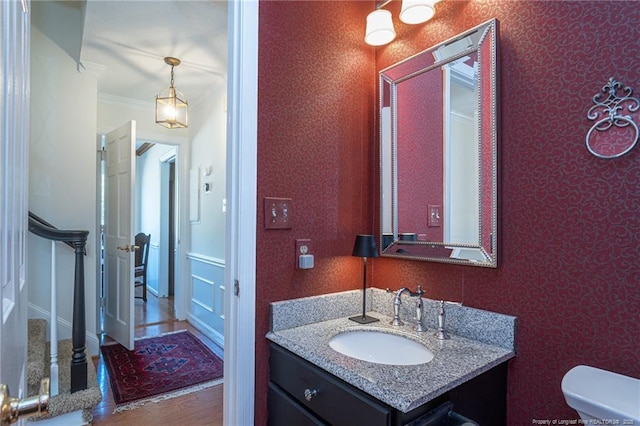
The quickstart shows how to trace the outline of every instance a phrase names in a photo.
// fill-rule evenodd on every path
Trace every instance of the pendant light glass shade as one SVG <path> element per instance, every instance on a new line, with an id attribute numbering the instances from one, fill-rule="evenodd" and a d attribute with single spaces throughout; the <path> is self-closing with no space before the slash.
<path id="1" fill-rule="evenodd" d="M 155 117 L 155 122 L 163 126 L 171 129 L 176 128 L 184 128 L 188 127 L 188 104 L 183 94 L 175 89 L 173 75 L 173 68 L 181 63 L 179 59 L 168 57 L 164 61 L 171 66 L 171 76 L 170 87 L 166 89 L 162 89 L 160 93 L 156 96 Z"/>
<path id="2" fill-rule="evenodd" d="M 435 15 L 435 10 L 434 5 L 437 1 L 429 0 L 403 0 L 401 10 L 399 17 L 402 22 L 409 24 L 417 24 L 426 22 Z"/>
<path id="3" fill-rule="evenodd" d="M 396 33 L 393 27 L 392 16 L 389 11 L 383 9 L 379 9 L 372 12 L 367 16 L 366 23 L 366 27 L 365 42 L 370 45 L 375 46 L 380 46 L 390 42 L 395 38 Z"/>

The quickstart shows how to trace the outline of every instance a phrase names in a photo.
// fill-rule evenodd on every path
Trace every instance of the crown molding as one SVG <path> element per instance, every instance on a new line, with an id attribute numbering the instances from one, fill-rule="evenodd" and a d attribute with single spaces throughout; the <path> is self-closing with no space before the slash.
<path id="1" fill-rule="evenodd" d="M 144 107 L 149 108 L 149 107 L 153 108 L 155 105 L 155 103 L 150 101 L 146 101 L 118 96 L 113 95 L 99 92 L 98 95 L 98 101 L 108 103 L 122 105 L 132 105 Z"/>

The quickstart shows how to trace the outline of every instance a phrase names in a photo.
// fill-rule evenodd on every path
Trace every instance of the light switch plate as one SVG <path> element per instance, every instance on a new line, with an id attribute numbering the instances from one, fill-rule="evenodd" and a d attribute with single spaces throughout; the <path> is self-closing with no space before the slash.
<path id="1" fill-rule="evenodd" d="M 441 225 L 441 206 L 439 205 L 428 205 L 428 226 L 431 227 L 440 227 Z"/>
<path id="2" fill-rule="evenodd" d="M 264 197 L 264 219 L 265 229 L 292 229 L 292 199 L 290 198 Z"/>

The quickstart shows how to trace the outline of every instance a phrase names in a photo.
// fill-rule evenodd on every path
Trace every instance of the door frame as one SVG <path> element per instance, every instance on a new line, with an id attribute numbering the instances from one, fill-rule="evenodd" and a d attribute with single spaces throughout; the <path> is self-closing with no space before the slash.
<path id="1" fill-rule="evenodd" d="M 225 354 L 224 374 L 225 380 L 223 407 L 224 425 L 245 424 L 254 424 L 255 398 L 255 333 L 256 251 L 257 141 L 258 81 L 258 0 L 229 1 L 228 49 L 229 65 L 227 96 L 228 101 L 227 160 L 227 190 L 228 210 L 226 228 L 226 256 L 225 281 L 231 290 L 237 279 L 242 289 L 237 297 L 233 291 L 226 292 L 225 305 Z M 181 213 L 183 197 L 189 193 L 188 179 L 183 179 L 176 187 L 180 201 L 178 229 L 180 243 L 178 248 L 177 277 L 184 282 L 188 282 L 185 247 L 190 247 L 188 215 Z M 182 148 L 176 176 L 188 176 L 189 143 L 178 143 Z M 177 287 L 174 301 L 177 319 L 184 319 L 187 299 Z M 156 138 L 138 135 L 151 140 L 165 140 L 164 136 Z M 101 230 L 97 220 L 97 231 Z M 97 274 L 101 270 L 97 264 Z"/>
<path id="2" fill-rule="evenodd" d="M 225 345 L 223 417 L 225 425 L 254 425 L 255 397 L 255 296 L 256 290 L 257 154 L 258 68 L 258 0 L 245 1 L 229 1 L 228 48 L 229 65 L 227 93 L 228 109 L 226 190 L 228 203 L 226 227 L 226 257 L 225 282 L 230 291 L 225 292 Z M 235 283 L 238 283 L 239 293 L 234 295 Z"/>
<path id="3" fill-rule="evenodd" d="M 169 193 L 169 163 L 174 162 L 174 164 L 179 161 L 179 147 L 175 146 L 171 150 L 159 157 L 160 167 L 160 246 L 159 259 L 169 259 L 169 251 L 170 245 L 168 240 L 174 236 L 169 234 L 169 228 L 170 209 L 168 191 Z M 168 262 L 159 261 L 159 269 L 158 293 L 168 297 L 169 267 Z M 179 219 L 179 214 L 181 206 L 179 198 L 174 212 Z M 179 188 L 180 178 L 177 172 L 175 175 L 175 188 Z M 176 231 L 174 244 L 179 240 L 180 233 Z M 174 268 L 174 284 L 177 273 L 180 268 Z M 177 265 L 176 260 L 174 254 L 174 265 Z"/>

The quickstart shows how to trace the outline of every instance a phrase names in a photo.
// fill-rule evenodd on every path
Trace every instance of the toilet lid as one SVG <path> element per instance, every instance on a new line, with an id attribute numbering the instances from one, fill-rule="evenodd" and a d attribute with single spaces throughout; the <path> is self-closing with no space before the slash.
<path id="1" fill-rule="evenodd" d="M 562 381 L 562 390 L 565 394 L 602 408 L 616 414 L 621 418 L 640 421 L 640 380 L 612 372 L 584 365 L 579 365 L 567 372 Z"/>

